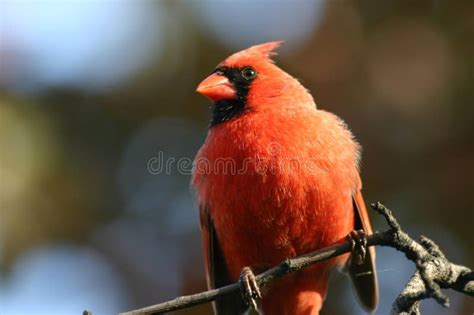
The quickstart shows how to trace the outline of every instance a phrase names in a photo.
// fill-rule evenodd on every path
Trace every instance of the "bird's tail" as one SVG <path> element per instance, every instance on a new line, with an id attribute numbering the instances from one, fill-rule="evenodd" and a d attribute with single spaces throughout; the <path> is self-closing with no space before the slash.
<path id="1" fill-rule="evenodd" d="M 299 273 L 288 275 L 273 282 L 264 295 L 262 302 L 263 315 L 319 315 L 326 293 L 328 277 L 328 273 L 323 273 L 317 272 L 318 277 L 315 281 L 315 271 L 309 268 L 309 270 L 301 271 Z"/>

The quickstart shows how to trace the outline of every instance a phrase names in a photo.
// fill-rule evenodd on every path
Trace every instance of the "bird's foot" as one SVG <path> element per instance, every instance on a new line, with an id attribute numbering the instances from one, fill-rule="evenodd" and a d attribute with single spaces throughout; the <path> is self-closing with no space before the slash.
<path id="1" fill-rule="evenodd" d="M 347 237 L 350 242 L 351 242 L 352 246 L 351 253 L 352 251 L 352 260 L 355 264 L 360 265 L 364 262 L 366 257 L 367 251 L 367 237 L 366 233 L 362 230 L 354 230 L 349 233 Z"/>
<path id="2" fill-rule="evenodd" d="M 252 270 L 248 267 L 244 267 L 241 271 L 239 281 L 243 298 L 247 305 L 251 306 L 255 310 L 257 310 L 257 299 L 261 299 L 261 293 L 258 285 L 256 281 L 256 278 Z"/>

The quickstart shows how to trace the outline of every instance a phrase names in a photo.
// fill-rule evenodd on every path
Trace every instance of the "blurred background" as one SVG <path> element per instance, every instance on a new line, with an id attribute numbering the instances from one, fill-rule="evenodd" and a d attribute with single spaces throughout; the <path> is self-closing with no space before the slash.
<path id="1" fill-rule="evenodd" d="M 391 207 L 405 229 L 413 235 L 426 234 L 439 243 L 453 262 L 474 266 L 472 223 L 474 219 L 474 2 L 469 0 L 383 1 L 249 1 L 143 1 L 133 0 L 71 1 L 0 0 L 0 311 L 1 315 L 48 314 L 80 314 L 85 308 L 97 315 L 113 314 L 205 289 L 197 208 L 189 186 L 190 174 L 172 167 L 164 172 L 150 172 L 150 163 L 162 154 L 165 159 L 193 158 L 205 136 L 209 119 L 208 101 L 194 92 L 198 83 L 227 55 L 250 45 L 277 39 L 287 40 L 276 58 L 279 65 L 297 78 L 312 92 L 320 108 L 335 112 L 347 122 L 364 148 L 362 174 L 367 203 L 379 200 Z M 379 248 L 378 261 L 381 296 L 378 314 L 388 314 L 391 304 L 413 272 L 413 264 L 392 249 Z M 336 273 L 333 277 L 328 300 L 322 314 L 362 314 L 345 277 Z M 430 300 L 422 303 L 422 314 L 473 314 L 474 300 L 448 291 L 452 307 L 443 309 Z M 211 314 L 210 304 L 175 313 L 180 314 Z M 384 222 L 373 214 L 375 229 L 385 229 Z"/>

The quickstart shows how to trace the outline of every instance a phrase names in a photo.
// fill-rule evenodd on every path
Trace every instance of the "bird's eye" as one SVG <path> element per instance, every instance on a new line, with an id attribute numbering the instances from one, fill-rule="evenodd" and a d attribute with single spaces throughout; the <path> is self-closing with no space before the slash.
<path id="1" fill-rule="evenodd" d="M 257 75 L 257 74 L 256 70 L 251 67 L 245 67 L 241 70 L 241 74 L 244 79 L 249 80 L 254 79 Z"/>

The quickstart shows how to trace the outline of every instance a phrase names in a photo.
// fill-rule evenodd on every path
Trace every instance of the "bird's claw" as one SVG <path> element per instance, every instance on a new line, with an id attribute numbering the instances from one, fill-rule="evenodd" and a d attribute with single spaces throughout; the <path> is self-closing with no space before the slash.
<path id="1" fill-rule="evenodd" d="M 257 284 L 255 275 L 249 267 L 245 267 L 241 270 L 239 281 L 243 298 L 247 305 L 251 307 L 255 310 L 257 310 L 257 299 L 261 299 L 261 293 L 258 284 Z"/>
<path id="2" fill-rule="evenodd" d="M 351 243 L 352 247 L 351 251 L 352 253 L 352 260 L 355 264 L 360 265 L 364 262 L 366 257 L 367 251 L 367 240 L 366 233 L 362 230 L 354 230 L 349 233 L 347 237 L 348 239 Z"/>

